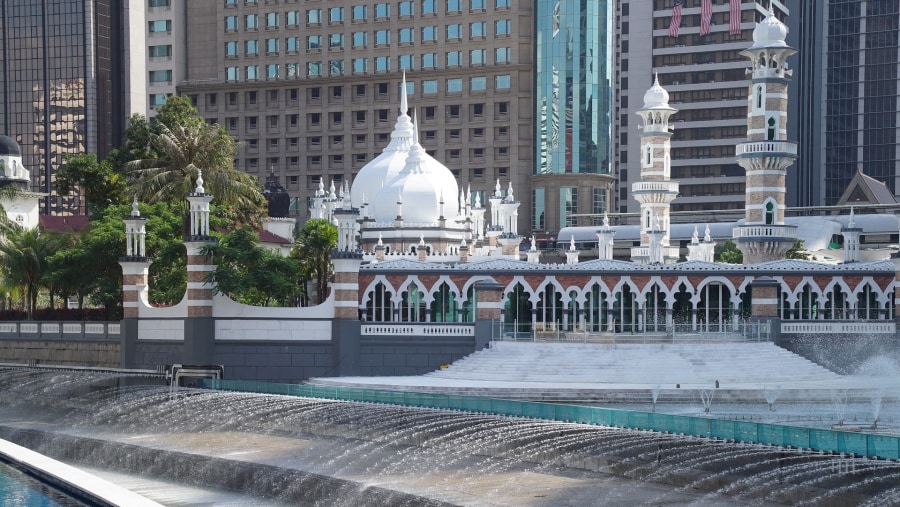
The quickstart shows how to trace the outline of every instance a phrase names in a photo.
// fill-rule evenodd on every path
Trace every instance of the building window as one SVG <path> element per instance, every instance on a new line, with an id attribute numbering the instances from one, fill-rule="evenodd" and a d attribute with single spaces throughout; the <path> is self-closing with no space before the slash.
<path id="1" fill-rule="evenodd" d="M 450 24 L 446 26 L 446 40 L 458 40 L 462 38 L 462 24 Z"/>
<path id="2" fill-rule="evenodd" d="M 399 63 L 399 69 L 404 70 L 414 69 L 414 55 L 401 55 L 398 57 Z M 409 84 L 414 84 L 410 82 Z"/>
<path id="3" fill-rule="evenodd" d="M 449 67 L 460 66 L 462 59 L 462 55 L 461 51 L 451 51 L 446 54 L 446 65 Z"/>
<path id="4" fill-rule="evenodd" d="M 469 64 L 473 66 L 480 65 L 484 65 L 486 62 L 486 49 L 475 49 L 470 51 L 469 60 Z"/>
<path id="5" fill-rule="evenodd" d="M 356 5 L 352 7 L 352 21 L 362 21 L 367 19 L 367 5 Z"/>
<path id="6" fill-rule="evenodd" d="M 299 37 L 294 36 L 292 37 L 286 37 L 286 51 L 290 53 L 299 51 Z"/>
<path id="7" fill-rule="evenodd" d="M 386 56 L 375 57 L 375 72 L 386 72 L 390 70 L 390 57 Z"/>
<path id="8" fill-rule="evenodd" d="M 245 29 L 251 30 L 255 30 L 259 28 L 258 14 L 250 14 L 245 16 Z"/>
<path id="9" fill-rule="evenodd" d="M 322 45 L 322 39 L 320 35 L 313 35 L 307 37 L 307 50 L 314 50 L 321 49 Z"/>
<path id="10" fill-rule="evenodd" d="M 438 94 L 438 85 L 436 80 L 422 80 L 422 94 Z"/>
<path id="11" fill-rule="evenodd" d="M 329 9 L 329 23 L 342 23 L 344 20 L 344 11 L 342 7 L 333 7 Z"/>
<path id="12" fill-rule="evenodd" d="M 422 42 L 437 42 L 437 26 L 426 26 L 422 28 Z"/>
<path id="13" fill-rule="evenodd" d="M 278 27 L 278 13 L 274 12 L 266 13 L 266 28 L 269 29 Z"/>
<path id="14" fill-rule="evenodd" d="M 330 60 L 329 65 L 329 71 L 331 76 L 340 76 L 344 74 L 344 65 L 343 60 Z"/>
<path id="15" fill-rule="evenodd" d="M 280 39 L 276 38 L 270 38 L 266 40 L 266 46 L 267 54 L 277 54 L 279 51 L 279 45 Z"/>
<path id="16" fill-rule="evenodd" d="M 172 70 L 154 70 L 149 72 L 149 83 L 170 83 L 172 80 Z"/>
<path id="17" fill-rule="evenodd" d="M 308 76 L 312 77 L 317 76 L 322 76 L 322 66 L 321 61 L 307 62 L 307 72 Z"/>
<path id="18" fill-rule="evenodd" d="M 495 3 L 495 7 L 499 9 L 502 8 L 509 8 L 511 3 L 511 0 L 496 0 Z"/>
<path id="19" fill-rule="evenodd" d="M 546 229 L 545 224 L 545 190 L 542 188 L 535 188 L 532 192 L 532 229 L 536 231 L 542 231 Z"/>
<path id="20" fill-rule="evenodd" d="M 473 11 L 484 11 L 486 7 L 486 0 L 471 0 L 470 3 L 470 10 Z"/>
<path id="21" fill-rule="evenodd" d="M 232 31 L 236 31 L 238 27 L 238 16 L 225 16 L 225 28 L 226 32 Z M 151 23 L 151 34 L 152 32 L 152 21 Z"/>
<path id="22" fill-rule="evenodd" d="M 386 45 L 390 43 L 390 30 L 379 30 L 375 32 L 375 45 Z"/>
<path id="23" fill-rule="evenodd" d="M 495 48 L 495 63 L 510 63 L 510 48 L 506 47 L 501 47 L 499 48 Z"/>
<path id="24" fill-rule="evenodd" d="M 432 15 L 437 13 L 437 0 L 423 0 L 422 4 L 422 8 L 423 14 L 432 14 Z"/>
<path id="25" fill-rule="evenodd" d="M 170 0 L 149 0 L 148 5 L 150 8 L 161 7 L 169 7 L 170 5 Z"/>
<path id="26" fill-rule="evenodd" d="M 511 25 L 510 20 L 506 19 L 502 19 L 504 20 L 499 20 L 495 21 L 495 34 L 499 36 L 503 36 L 510 35 L 511 31 Z"/>
<path id="27" fill-rule="evenodd" d="M 354 48 L 365 47 L 367 44 L 367 32 L 354 32 L 352 35 L 352 44 Z"/>
<path id="28" fill-rule="evenodd" d="M 602 188 L 598 188 L 594 187 L 593 190 L 593 195 L 592 214 L 602 214 L 607 212 L 607 194 L 606 189 Z"/>
<path id="29" fill-rule="evenodd" d="M 470 91 L 486 91 L 486 77 L 482 76 L 476 77 L 470 77 Z"/>
<path id="30" fill-rule="evenodd" d="M 333 33 L 329 35 L 329 49 L 342 49 L 344 45 L 343 34 L 339 33 Z"/>
<path id="31" fill-rule="evenodd" d="M 375 3 L 375 19 L 382 18 L 388 18 L 390 15 L 390 4 L 386 3 Z"/>
<path id="32" fill-rule="evenodd" d="M 280 77 L 280 66 L 277 64 L 268 64 L 266 67 L 266 71 L 267 79 L 276 79 Z"/>
<path id="33" fill-rule="evenodd" d="M 258 40 L 246 40 L 245 43 L 245 54 L 249 56 L 254 56 L 258 54 Z"/>
<path id="34" fill-rule="evenodd" d="M 495 78 L 495 89 L 500 90 L 510 89 L 511 83 L 510 75 L 496 75 Z"/>
<path id="35" fill-rule="evenodd" d="M 307 24 L 313 25 L 317 24 L 321 24 L 322 20 L 321 11 L 320 9 L 311 9 L 307 11 Z"/>
<path id="36" fill-rule="evenodd" d="M 299 11 L 289 11 L 285 13 L 286 17 L 286 26 L 295 26 L 299 25 L 300 20 L 299 15 Z"/>
<path id="37" fill-rule="evenodd" d="M 152 94 L 149 96 L 149 100 L 151 108 L 159 107 L 165 103 L 167 99 L 168 95 L 163 93 L 161 94 Z"/>
<path id="38" fill-rule="evenodd" d="M 461 6 L 462 0 L 447 0 L 447 13 L 458 13 L 462 10 Z"/>
<path id="39" fill-rule="evenodd" d="M 576 222 L 575 218 L 573 215 L 577 213 L 578 205 L 578 187 L 562 187 L 560 190 L 560 221 L 559 228 L 574 226 Z"/>
<path id="40" fill-rule="evenodd" d="M 426 53 L 422 55 L 422 68 L 427 69 L 432 69 L 437 67 L 437 57 L 438 57 L 437 53 Z"/>
<path id="41" fill-rule="evenodd" d="M 156 46 L 149 46 L 149 56 L 152 58 L 168 58 L 172 56 L 172 45 L 158 45 Z M 238 54 L 237 53 L 237 46 L 234 42 L 234 55 Z"/>
<path id="42" fill-rule="evenodd" d="M 409 17 L 414 15 L 414 2 L 407 0 L 399 2 L 399 15 L 402 17 Z"/>
<path id="43" fill-rule="evenodd" d="M 355 58 L 352 62 L 353 74 L 361 74 L 367 72 L 367 60 L 364 58 Z"/>
<path id="44" fill-rule="evenodd" d="M 250 65 L 245 67 L 245 78 L 248 80 L 254 80 L 258 79 L 259 75 L 258 74 L 258 70 L 259 70 L 257 65 Z"/>
<path id="45" fill-rule="evenodd" d="M 451 78 L 446 80 L 446 93 L 461 93 L 463 87 L 461 78 Z"/>
<path id="46" fill-rule="evenodd" d="M 470 32 L 469 33 L 470 38 L 482 38 L 486 36 L 486 22 L 480 21 L 482 22 L 476 22 L 470 23 L 469 28 Z"/>
<path id="47" fill-rule="evenodd" d="M 403 28 L 399 30 L 399 43 L 405 43 L 409 44 L 414 42 L 414 28 Z"/>
<path id="48" fill-rule="evenodd" d="M 163 33 L 167 34 L 171 32 L 171 20 L 158 20 L 154 21 L 149 21 L 149 32 L 151 35 Z"/>

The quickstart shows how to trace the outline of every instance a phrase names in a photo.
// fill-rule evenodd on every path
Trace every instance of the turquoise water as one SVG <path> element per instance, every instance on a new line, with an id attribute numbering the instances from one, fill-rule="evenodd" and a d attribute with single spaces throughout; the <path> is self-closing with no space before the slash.
<path id="1" fill-rule="evenodd" d="M 66 497 L 61 493 L 45 485 L 20 471 L 0 462 L 0 504 L 4 507 L 82 507 L 88 505 Z"/>

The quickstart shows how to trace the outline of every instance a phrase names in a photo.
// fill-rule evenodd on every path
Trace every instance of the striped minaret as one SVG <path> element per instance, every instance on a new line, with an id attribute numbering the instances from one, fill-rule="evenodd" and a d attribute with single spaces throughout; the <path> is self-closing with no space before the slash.
<path id="1" fill-rule="evenodd" d="M 120 258 L 119 262 L 123 270 L 123 310 L 125 319 L 139 318 L 139 302 L 142 298 L 147 300 L 148 284 L 148 276 L 150 260 L 146 255 L 145 244 L 146 231 L 145 226 L 147 221 L 146 217 L 141 217 L 138 208 L 138 203 L 135 197 L 132 207 L 131 215 L 123 220 L 125 224 L 126 248 L 126 255 Z"/>
<path id="2" fill-rule="evenodd" d="M 746 264 L 782 259 L 796 240 L 796 226 L 786 225 L 784 220 L 786 171 L 796 158 L 797 146 L 786 138 L 788 86 L 792 72 L 787 69 L 787 58 L 797 52 L 785 43 L 787 28 L 774 15 L 771 8 L 767 17 L 757 25 L 753 33 L 754 45 L 740 53 L 750 59 L 752 76 L 748 101 L 748 121 L 747 142 L 737 145 L 736 150 L 737 161 L 746 171 L 746 208 L 744 224 L 734 228 L 733 236 Z"/>
<path id="3" fill-rule="evenodd" d="M 657 75 L 652 86 L 644 95 L 644 107 L 636 112 L 643 120 L 641 139 L 641 179 L 632 185 L 632 196 L 640 203 L 641 225 L 641 246 L 632 249 L 632 261 L 642 263 L 664 263 L 677 262 L 679 255 L 679 248 L 669 246 L 670 216 L 670 203 L 677 197 L 679 190 L 679 183 L 670 180 L 671 168 L 671 130 L 669 118 L 678 111 L 668 104 L 669 94 L 659 83 Z"/>
<path id="4" fill-rule="evenodd" d="M 189 230 L 184 242 L 187 252 L 187 295 L 188 317 L 212 318 L 213 286 L 206 282 L 206 276 L 216 268 L 209 258 L 201 253 L 203 247 L 217 241 L 210 234 L 210 227 L 209 223 L 211 194 L 206 194 L 203 185 L 202 175 L 198 169 L 198 176 L 195 191 L 187 194 L 186 198 L 189 202 L 190 223 Z"/>

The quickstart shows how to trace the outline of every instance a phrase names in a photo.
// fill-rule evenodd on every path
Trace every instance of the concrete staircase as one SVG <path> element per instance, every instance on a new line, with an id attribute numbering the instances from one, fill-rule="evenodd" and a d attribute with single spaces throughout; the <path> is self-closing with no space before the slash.
<path id="1" fill-rule="evenodd" d="M 490 348 L 477 352 L 451 364 L 448 368 L 427 374 L 428 377 L 474 381 L 529 382 L 572 384 L 665 385 L 677 384 L 713 386 L 717 380 L 721 386 L 751 383 L 778 384 L 788 385 L 812 381 L 816 382 L 838 380 L 840 376 L 798 355 L 769 343 L 638 344 L 562 343 L 535 343 L 493 342 Z"/>

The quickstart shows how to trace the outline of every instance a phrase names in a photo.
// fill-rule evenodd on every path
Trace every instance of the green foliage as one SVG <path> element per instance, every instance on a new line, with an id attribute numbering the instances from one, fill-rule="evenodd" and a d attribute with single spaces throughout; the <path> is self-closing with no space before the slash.
<path id="1" fill-rule="evenodd" d="M 299 267 L 295 259 L 282 256 L 260 246 L 255 231 L 247 227 L 243 227 L 232 233 L 224 235 L 218 243 L 205 247 L 203 252 L 214 260 L 217 268 L 208 276 L 208 281 L 214 283 L 216 293 L 222 293 L 239 302 L 259 306 L 268 306 L 275 304 L 282 306 L 296 306 L 299 302 L 299 289 L 296 283 L 298 277 Z"/>
<path id="2" fill-rule="evenodd" d="M 785 254 L 785 259 L 810 260 L 810 255 L 806 252 L 804 250 L 803 240 L 797 239 L 789 250 Z"/>
<path id="3" fill-rule="evenodd" d="M 258 228 L 266 211 L 261 187 L 254 177 L 234 168 L 233 161 L 237 154 L 236 142 L 221 126 L 208 124 L 199 114 L 186 97 L 170 97 L 159 110 L 154 122 L 149 124 L 133 118 L 129 137 L 129 148 L 138 158 L 129 161 L 125 165 L 129 178 L 129 192 L 136 194 L 141 202 L 183 202 L 185 195 L 195 190 L 198 176 L 202 174 L 205 192 L 212 194 L 216 203 L 227 212 L 232 225 L 251 224 Z M 145 153 L 139 153 L 139 148 L 146 146 Z"/>
<path id="4" fill-rule="evenodd" d="M 95 154 L 86 153 L 76 155 L 70 154 L 64 155 L 64 164 L 57 173 L 56 182 L 57 192 L 61 194 L 69 194 L 77 185 L 83 189 L 89 214 L 101 212 L 109 205 L 127 203 L 125 176 L 120 172 L 116 171 L 110 159 L 98 162 Z"/>
<path id="5" fill-rule="evenodd" d="M 735 264 L 743 264 L 743 255 L 732 240 L 727 240 L 722 246 L 717 245 L 715 249 L 715 258 L 716 262 Z"/>
<path id="6" fill-rule="evenodd" d="M 49 271 L 49 259 L 60 243 L 60 236 L 44 232 L 37 228 L 27 230 L 17 226 L 10 228 L 0 239 L 0 271 L 7 283 L 19 287 L 25 298 L 27 318 L 31 319 L 37 303 L 38 294 L 45 283 L 45 278 Z"/>
<path id="7" fill-rule="evenodd" d="M 300 264 L 300 284 L 305 288 L 310 281 L 315 280 L 318 297 L 317 303 L 321 303 L 327 297 L 329 280 L 332 272 L 331 251 L 337 246 L 338 228 L 325 219 L 311 219 L 299 230 L 291 256 L 298 260 Z M 304 290 L 303 299 L 303 305 L 309 304 L 308 295 Z"/>

